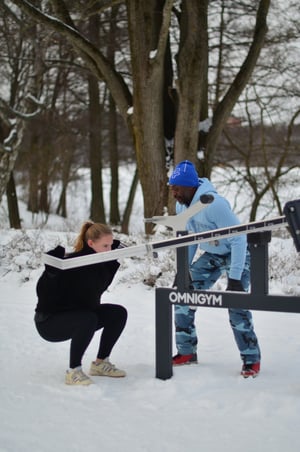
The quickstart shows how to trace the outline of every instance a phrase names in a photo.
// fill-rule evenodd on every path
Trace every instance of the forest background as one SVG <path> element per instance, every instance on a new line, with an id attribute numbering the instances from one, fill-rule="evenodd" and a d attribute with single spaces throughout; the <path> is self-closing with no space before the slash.
<path id="1" fill-rule="evenodd" d="M 250 203 L 249 220 L 254 220 L 261 206 L 282 213 L 283 204 L 278 194 L 283 181 L 294 168 L 299 166 L 300 128 L 300 90 L 298 80 L 300 60 L 300 14 L 298 1 L 262 0 L 182 0 L 110 0 L 30 0 L 0 0 L 0 203 L 6 203 L 10 227 L 22 228 L 17 199 L 21 197 L 30 213 L 55 213 L 64 217 L 68 216 L 67 193 L 69 183 L 80 176 L 79 168 L 89 168 L 91 185 L 90 218 L 95 221 L 108 222 L 128 234 L 130 216 L 138 183 L 142 189 L 145 217 L 160 215 L 167 209 L 172 213 L 173 206 L 168 193 L 167 180 L 169 169 L 186 157 L 194 162 L 201 176 L 209 177 L 215 167 L 230 168 L 226 190 L 233 183 L 248 190 Z M 120 209 L 119 195 L 122 185 L 119 175 L 120 165 L 133 162 L 136 167 L 125 208 Z M 103 200 L 103 169 L 108 167 L 111 175 L 109 211 Z M 52 197 L 52 188 L 60 182 L 60 197 Z M 146 223 L 145 232 L 152 232 L 152 225 Z"/>

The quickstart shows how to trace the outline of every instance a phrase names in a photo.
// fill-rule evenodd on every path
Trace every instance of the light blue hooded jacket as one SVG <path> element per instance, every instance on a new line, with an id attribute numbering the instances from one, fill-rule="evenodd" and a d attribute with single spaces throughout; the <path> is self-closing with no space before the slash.
<path id="1" fill-rule="evenodd" d="M 212 194 L 214 197 L 214 201 L 202 210 L 189 219 L 187 223 L 186 228 L 190 233 L 193 232 L 197 233 L 236 225 L 241 223 L 231 209 L 229 202 L 223 197 L 219 195 L 211 182 L 206 178 L 199 178 L 199 186 L 191 202 L 192 205 L 199 201 L 201 195 L 206 194 Z M 240 280 L 244 268 L 246 255 L 247 245 L 246 234 L 234 237 L 221 239 L 199 244 L 200 248 L 210 253 L 220 255 L 227 255 L 231 252 L 231 262 L 229 274 L 229 278 Z M 189 262 L 191 263 L 198 246 L 198 244 L 189 246 Z M 187 209 L 187 206 L 176 202 L 176 213 L 178 214 Z"/>

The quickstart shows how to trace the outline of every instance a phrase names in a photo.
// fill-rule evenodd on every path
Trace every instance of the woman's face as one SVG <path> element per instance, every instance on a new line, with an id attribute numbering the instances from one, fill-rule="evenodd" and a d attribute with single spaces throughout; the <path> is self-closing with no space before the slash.
<path id="1" fill-rule="evenodd" d="M 109 234 L 109 235 L 102 236 L 102 237 L 96 240 L 91 240 L 90 238 L 87 242 L 88 246 L 92 248 L 96 253 L 110 251 L 113 243 L 113 236 Z"/>

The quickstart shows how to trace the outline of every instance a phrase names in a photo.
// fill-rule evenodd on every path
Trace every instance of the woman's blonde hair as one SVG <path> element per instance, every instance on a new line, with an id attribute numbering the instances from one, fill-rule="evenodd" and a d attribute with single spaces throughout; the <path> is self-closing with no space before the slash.
<path id="1" fill-rule="evenodd" d="M 112 235 L 113 233 L 110 227 L 107 225 L 99 223 L 95 223 L 91 221 L 86 221 L 82 226 L 79 234 L 75 242 L 74 249 L 76 252 L 82 250 L 85 244 L 90 240 L 94 241 L 106 235 Z"/>

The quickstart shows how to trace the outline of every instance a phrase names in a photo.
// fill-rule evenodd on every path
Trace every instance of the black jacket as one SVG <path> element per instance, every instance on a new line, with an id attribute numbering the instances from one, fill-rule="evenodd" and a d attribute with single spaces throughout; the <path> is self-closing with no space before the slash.
<path id="1" fill-rule="evenodd" d="M 36 289 L 38 298 L 38 302 L 36 308 L 37 313 L 52 314 L 64 311 L 83 309 L 93 310 L 99 305 L 101 296 L 111 283 L 120 265 L 116 260 L 112 261 L 96 264 L 65 270 L 60 270 L 45 264 L 45 269 L 38 281 Z M 95 251 L 86 244 L 82 250 L 65 256 L 65 249 L 59 246 L 49 252 L 48 254 L 64 259 L 73 257 L 77 257 L 95 253 Z M 114 239 L 112 249 L 118 248 L 120 242 Z"/>

